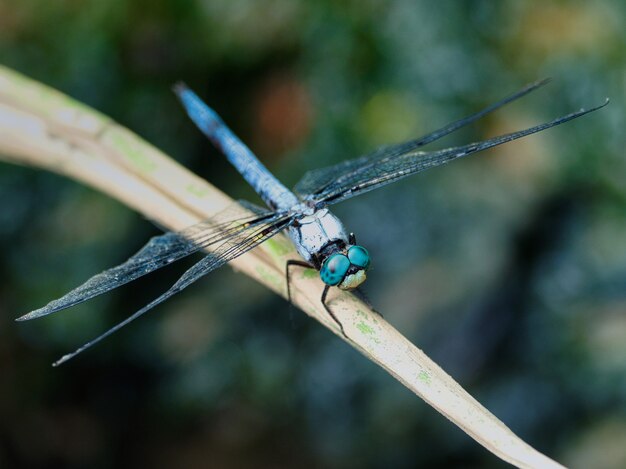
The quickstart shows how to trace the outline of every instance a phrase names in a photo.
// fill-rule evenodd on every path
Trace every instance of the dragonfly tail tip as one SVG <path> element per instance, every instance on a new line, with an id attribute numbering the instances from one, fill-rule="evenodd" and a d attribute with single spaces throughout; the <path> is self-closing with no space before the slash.
<path id="1" fill-rule="evenodd" d="M 179 96 L 184 92 L 189 89 L 187 85 L 182 81 L 178 81 L 172 86 L 172 90 L 175 94 Z"/>

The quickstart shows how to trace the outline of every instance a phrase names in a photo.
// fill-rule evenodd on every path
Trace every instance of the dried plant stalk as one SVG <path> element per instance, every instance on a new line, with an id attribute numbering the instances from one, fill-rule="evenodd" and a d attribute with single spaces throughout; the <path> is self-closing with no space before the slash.
<path id="1" fill-rule="evenodd" d="M 54 171 L 91 186 L 117 199 L 168 230 L 179 230 L 210 217 L 231 204 L 232 200 L 208 183 L 182 167 L 157 149 L 107 117 L 42 84 L 33 81 L 7 68 L 0 67 L 0 159 Z M 346 340 L 319 302 L 323 285 L 317 275 L 294 269 L 292 292 L 294 304 L 345 340 L 365 356 L 380 366 L 490 451 L 504 460 L 519 467 L 563 467 L 524 442 L 469 394 L 444 371 L 368 306 L 352 295 L 335 289 L 330 298 L 333 309 L 351 340 Z M 232 266 L 284 297 L 286 296 L 284 267 L 287 259 L 298 257 L 287 237 L 280 235 L 232 262 Z"/>

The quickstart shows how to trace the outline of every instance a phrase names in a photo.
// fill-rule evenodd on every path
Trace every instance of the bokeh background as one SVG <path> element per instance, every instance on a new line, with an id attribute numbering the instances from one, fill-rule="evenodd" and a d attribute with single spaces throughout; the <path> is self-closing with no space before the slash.
<path id="1" fill-rule="evenodd" d="M 185 80 L 207 100 L 285 183 L 292 186 L 305 171 L 359 155 L 380 145 L 414 137 L 478 109 L 536 79 L 551 76 L 551 85 L 434 145 L 432 149 L 470 142 L 521 128 L 612 98 L 611 104 L 599 112 L 550 131 L 420 175 L 337 206 L 335 210 L 371 253 L 375 263 L 365 290 L 374 306 L 522 438 L 560 462 L 577 467 L 626 467 L 626 162 L 625 158 L 626 4 L 618 0 L 580 1 L 331 1 L 255 0 L 69 1 L 0 0 L 0 62 L 54 87 L 116 119 L 234 197 L 259 200 L 189 122 L 169 89 L 174 81 Z M 125 259 L 159 230 L 119 203 L 74 182 L 42 171 L 0 164 L 0 467 L 373 467 L 502 467 L 502 463 L 385 373 L 286 302 L 228 268 L 216 272 L 71 363 L 53 370 L 50 363 L 140 307 L 169 286 L 177 271 L 164 272 L 50 318 L 19 324 L 12 319 L 57 297 L 94 274 Z"/>

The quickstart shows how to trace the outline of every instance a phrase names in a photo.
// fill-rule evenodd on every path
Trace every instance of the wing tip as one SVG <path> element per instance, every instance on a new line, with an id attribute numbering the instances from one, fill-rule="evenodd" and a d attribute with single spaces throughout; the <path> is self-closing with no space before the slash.
<path id="1" fill-rule="evenodd" d="M 48 314 L 53 311 L 49 311 L 45 308 L 41 308 L 36 310 L 35 310 L 25 314 L 19 317 L 15 318 L 16 323 L 17 322 L 22 322 L 31 320 L 39 318 L 44 316 Z"/>
<path id="2" fill-rule="evenodd" d="M 63 355 L 61 358 L 52 363 L 51 367 L 55 368 L 59 367 L 61 365 L 66 362 L 73 357 L 76 353 L 71 353 L 69 354 Z"/>
<path id="3" fill-rule="evenodd" d="M 62 299 L 52 301 L 47 305 L 32 311 L 16 318 L 15 319 L 16 322 L 20 322 L 27 321 L 40 318 L 57 312 L 73 306 L 79 302 L 68 301 L 62 302 L 63 297 Z"/>
<path id="4" fill-rule="evenodd" d="M 547 77 L 541 78 L 530 84 L 531 87 L 535 88 L 546 85 L 547 84 L 551 82 L 552 82 L 553 78 L 549 76 Z"/>
<path id="5" fill-rule="evenodd" d="M 610 99 L 609 97 L 605 97 L 605 99 L 603 103 L 587 109 L 583 108 L 580 109 L 579 112 L 581 115 L 593 112 L 603 108 L 609 104 L 610 103 Z"/>

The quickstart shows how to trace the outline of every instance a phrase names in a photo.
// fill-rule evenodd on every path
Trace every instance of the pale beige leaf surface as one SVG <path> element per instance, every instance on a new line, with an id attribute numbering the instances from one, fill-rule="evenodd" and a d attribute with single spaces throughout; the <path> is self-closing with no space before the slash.
<path id="1" fill-rule="evenodd" d="M 232 204 L 232 200 L 205 181 L 182 167 L 157 149 L 110 119 L 56 91 L 24 77 L 9 69 L 0 67 L 0 159 L 56 172 L 93 187 L 117 199 L 168 230 L 179 230 L 207 218 Z M 379 365 L 495 455 L 519 467 L 563 467 L 524 442 L 470 395 L 443 370 L 369 307 L 350 294 L 334 288 L 330 298 L 332 307 L 351 339 L 347 342 L 368 358 Z M 286 259 L 298 257 L 288 239 L 280 235 L 231 263 L 234 268 L 248 275 L 282 296 L 286 296 L 284 267 Z M 319 301 L 323 285 L 314 271 L 294 270 L 292 289 L 294 304 L 345 340 Z"/>

